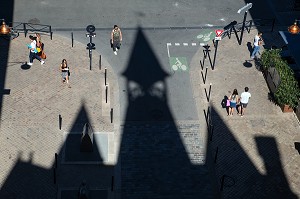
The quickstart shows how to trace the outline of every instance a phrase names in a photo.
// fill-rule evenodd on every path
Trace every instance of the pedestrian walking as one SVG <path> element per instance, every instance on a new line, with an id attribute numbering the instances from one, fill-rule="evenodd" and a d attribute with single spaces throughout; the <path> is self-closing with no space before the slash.
<path id="1" fill-rule="evenodd" d="M 120 48 L 122 40 L 122 33 L 120 28 L 116 25 L 114 25 L 114 27 L 111 33 L 111 43 L 113 50 L 114 54 L 117 55 L 117 52 Z"/>
<path id="2" fill-rule="evenodd" d="M 253 50 L 251 56 L 252 59 L 254 59 L 257 54 L 258 52 L 259 54 L 260 47 L 263 41 L 262 37 L 262 33 L 261 32 L 257 32 L 259 33 L 255 36 L 254 41 L 254 45 Z"/>
<path id="3" fill-rule="evenodd" d="M 37 49 L 38 57 L 39 55 L 42 59 L 46 59 L 46 55 L 44 51 L 44 43 L 42 42 L 41 35 L 38 33 L 34 34 L 36 35 L 36 39 L 37 45 L 36 43 Z"/>
<path id="4" fill-rule="evenodd" d="M 30 50 L 29 57 L 29 63 L 26 63 L 31 66 L 33 64 L 33 60 L 36 59 L 38 59 L 41 63 L 42 66 L 45 62 L 40 56 L 38 56 L 37 48 L 37 44 L 36 37 L 32 36 L 31 34 L 29 37 L 31 43 L 29 44 L 27 44 L 27 46 Z"/>
<path id="5" fill-rule="evenodd" d="M 246 108 L 248 104 L 249 100 L 251 96 L 251 94 L 249 92 L 249 88 L 247 87 L 245 87 L 244 92 L 243 91 L 240 97 L 240 100 L 239 113 L 241 116 L 242 117 L 244 116 Z"/>
<path id="6" fill-rule="evenodd" d="M 232 116 L 233 114 L 234 108 L 235 110 L 238 102 L 239 97 L 238 99 L 238 93 L 237 89 L 234 89 L 233 92 L 229 97 L 230 103 L 229 112 L 228 116 Z"/>
<path id="7" fill-rule="evenodd" d="M 71 87 L 69 83 L 69 79 L 70 73 L 69 67 L 67 63 L 66 59 L 63 59 L 61 64 L 60 66 L 60 70 L 62 74 L 62 81 L 63 83 L 67 83 L 68 87 L 68 88 L 72 88 Z"/>

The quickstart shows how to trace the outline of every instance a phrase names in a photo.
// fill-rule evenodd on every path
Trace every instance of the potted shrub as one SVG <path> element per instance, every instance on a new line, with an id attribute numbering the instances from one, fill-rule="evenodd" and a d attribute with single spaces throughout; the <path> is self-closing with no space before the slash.
<path id="1" fill-rule="evenodd" d="M 279 77 L 280 78 L 279 83 L 274 93 L 275 102 L 282 107 L 283 112 L 289 112 L 293 111 L 293 109 L 297 107 L 299 102 L 300 96 L 300 91 L 298 83 L 296 79 L 295 78 L 293 70 L 291 69 L 286 61 L 282 59 L 280 54 L 281 50 L 279 49 L 270 49 L 272 50 L 268 50 L 264 51 L 261 57 L 261 61 L 264 69 L 267 70 L 272 67 L 274 67 L 278 73 Z"/>

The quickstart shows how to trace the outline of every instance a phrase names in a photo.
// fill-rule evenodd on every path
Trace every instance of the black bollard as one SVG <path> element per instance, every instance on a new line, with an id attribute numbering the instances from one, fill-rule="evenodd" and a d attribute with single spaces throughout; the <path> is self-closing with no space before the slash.
<path id="1" fill-rule="evenodd" d="M 102 62 L 102 58 L 100 54 L 99 59 L 99 70 L 101 70 Z"/>
<path id="2" fill-rule="evenodd" d="M 71 36 L 72 48 L 73 46 L 74 40 L 73 36 L 73 32 L 71 32 Z"/>
<path id="3" fill-rule="evenodd" d="M 111 119 L 111 123 L 113 123 L 113 108 L 111 108 L 110 115 Z"/>
<path id="4" fill-rule="evenodd" d="M 62 118 L 60 114 L 59 115 L 59 130 L 61 130 L 62 124 Z"/>
<path id="5" fill-rule="evenodd" d="M 58 166 L 58 155 L 59 154 L 55 153 L 55 168 L 59 167 Z"/>
<path id="6" fill-rule="evenodd" d="M 105 87 L 107 83 L 106 78 L 107 80 L 107 68 L 105 68 Z"/>
<path id="7" fill-rule="evenodd" d="M 107 97 L 108 93 L 108 85 L 106 85 L 105 92 L 105 100 L 107 104 L 107 100 L 108 96 Z"/>

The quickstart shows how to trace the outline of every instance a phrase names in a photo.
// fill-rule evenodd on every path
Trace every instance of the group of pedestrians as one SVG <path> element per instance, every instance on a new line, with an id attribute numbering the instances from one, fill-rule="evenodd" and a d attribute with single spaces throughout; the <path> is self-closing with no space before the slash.
<path id="1" fill-rule="evenodd" d="M 228 116 L 232 116 L 234 114 L 234 110 L 237 110 L 237 114 L 241 116 L 242 117 L 244 116 L 246 108 L 247 108 L 248 103 L 251 96 L 250 92 L 248 87 L 245 87 L 244 90 L 245 91 L 241 93 L 240 97 L 239 97 L 237 89 L 234 89 L 232 93 L 227 100 L 227 105 L 226 105 L 228 108 Z"/>
<path id="2" fill-rule="evenodd" d="M 29 50 L 29 61 L 26 65 L 33 65 L 33 60 L 36 59 L 40 61 L 41 65 L 45 64 L 46 55 L 44 52 L 44 43 L 42 43 L 41 36 L 39 33 L 36 33 L 35 36 L 31 35 L 29 36 L 30 42 L 30 44 L 26 44 Z M 115 55 L 117 55 L 117 52 L 120 48 L 122 40 L 122 34 L 121 29 L 117 26 L 119 25 L 114 25 L 112 32 L 111 30 L 110 40 L 111 46 Z M 66 83 L 69 89 L 70 88 L 71 88 L 69 81 L 70 73 L 70 69 L 65 58 L 61 62 L 59 69 L 61 73 L 62 79 L 62 84 Z"/>
<path id="3" fill-rule="evenodd" d="M 33 64 L 33 60 L 36 59 L 40 61 L 41 65 L 42 65 L 46 62 L 43 60 L 47 57 L 46 56 L 44 52 L 44 45 L 41 40 L 41 37 L 39 33 L 35 33 L 37 34 L 35 36 L 31 35 L 29 36 L 30 42 L 30 44 L 27 44 L 27 46 L 29 50 L 29 63 L 26 64 L 32 66 Z M 42 57 L 43 56 L 45 57 Z"/>

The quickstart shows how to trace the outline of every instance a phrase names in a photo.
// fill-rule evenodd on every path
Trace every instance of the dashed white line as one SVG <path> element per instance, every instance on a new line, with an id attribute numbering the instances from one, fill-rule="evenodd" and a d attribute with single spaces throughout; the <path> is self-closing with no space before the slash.
<path id="1" fill-rule="evenodd" d="M 175 43 L 175 46 L 180 46 L 180 43 Z"/>
<path id="2" fill-rule="evenodd" d="M 188 43 L 183 43 L 184 46 L 188 46 Z"/>

